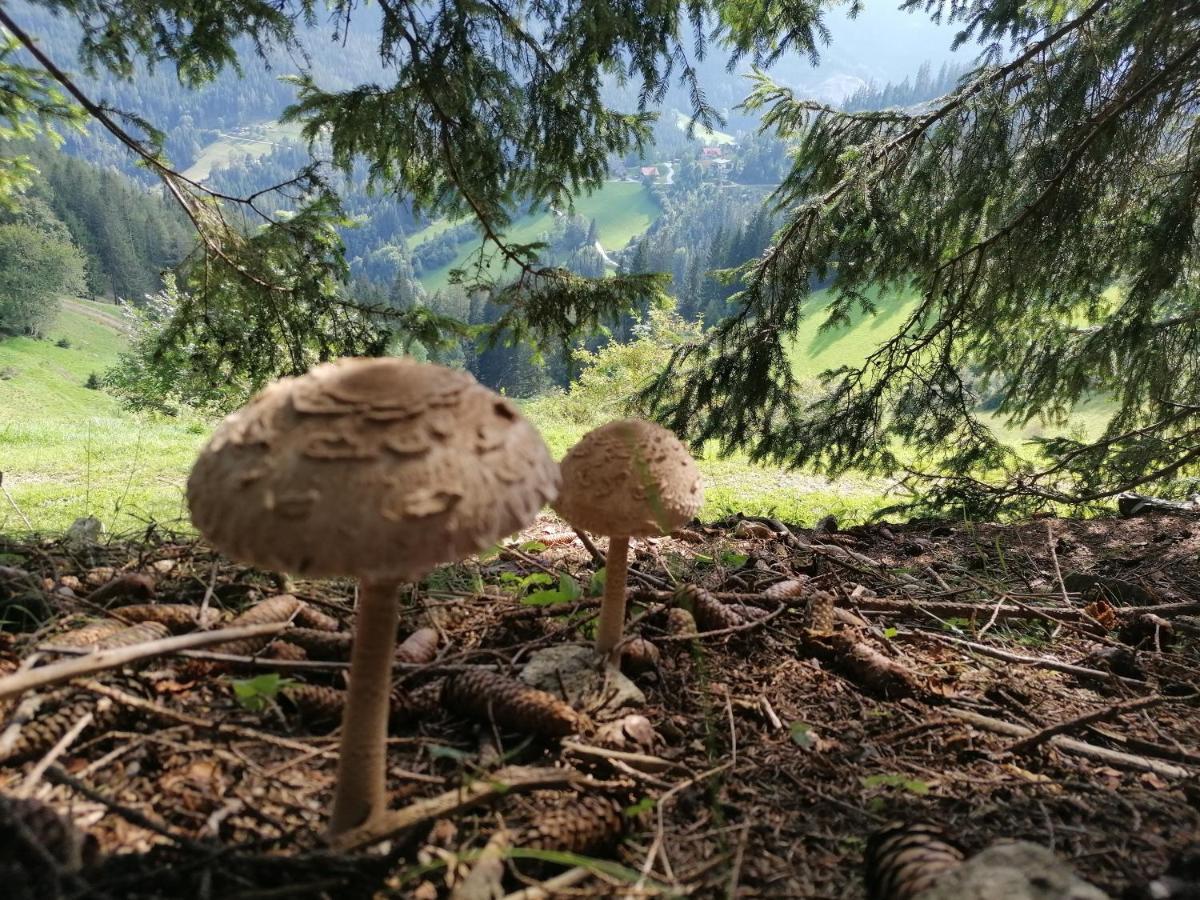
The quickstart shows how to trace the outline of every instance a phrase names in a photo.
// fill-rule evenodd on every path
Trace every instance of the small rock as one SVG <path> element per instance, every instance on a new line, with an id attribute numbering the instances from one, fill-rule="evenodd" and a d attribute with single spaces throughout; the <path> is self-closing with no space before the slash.
<path id="1" fill-rule="evenodd" d="M 560 645 L 539 650 L 531 655 L 519 676 L 521 681 L 565 700 L 577 709 L 637 707 L 646 703 L 645 695 L 629 678 L 604 663 L 591 647 L 572 645 Z"/>
<path id="2" fill-rule="evenodd" d="M 66 545 L 73 550 L 85 549 L 96 544 L 105 531 L 104 525 L 98 518 L 91 516 L 77 518 L 66 531 L 65 538 Z"/>
<path id="3" fill-rule="evenodd" d="M 1107 895 L 1078 877 L 1071 868 L 1046 848 L 1027 842 L 1012 842 L 991 846 L 945 874 L 935 886 L 917 895 L 916 900 L 1054 900 L 1108 900 Z"/>

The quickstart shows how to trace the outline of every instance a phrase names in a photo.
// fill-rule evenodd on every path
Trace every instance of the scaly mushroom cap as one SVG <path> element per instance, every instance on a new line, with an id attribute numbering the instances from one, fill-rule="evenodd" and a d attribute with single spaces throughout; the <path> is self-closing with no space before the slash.
<path id="1" fill-rule="evenodd" d="M 557 492 L 558 471 L 541 437 L 510 401 L 477 383 L 469 373 L 401 358 L 343 359 L 270 385 L 241 410 L 225 418 L 201 453 L 188 480 L 188 501 L 195 526 L 219 549 L 242 562 L 311 577 L 353 575 L 361 578 L 415 580 L 441 563 L 460 559 L 529 524 Z"/>
<path id="2" fill-rule="evenodd" d="M 597 534 L 642 537 L 669 533 L 691 519 L 703 503 L 702 477 L 691 455 L 673 433 L 655 423 L 632 419 L 610 422 L 588 433 L 570 450 L 560 464 L 562 487 L 553 508 L 572 525 Z"/>

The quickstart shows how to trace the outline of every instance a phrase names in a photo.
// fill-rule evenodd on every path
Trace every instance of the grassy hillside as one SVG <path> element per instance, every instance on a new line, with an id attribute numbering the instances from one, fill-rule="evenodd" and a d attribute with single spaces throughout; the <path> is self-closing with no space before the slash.
<path id="1" fill-rule="evenodd" d="M 240 157 L 255 159 L 267 155 L 279 144 L 299 138 L 301 127 L 297 123 L 284 124 L 272 121 L 238 127 L 231 133 L 222 132 L 217 140 L 205 146 L 196 160 L 183 174 L 190 179 L 202 181 L 208 178 L 214 168 L 219 168 Z"/>
<path id="2" fill-rule="evenodd" d="M 90 373 L 101 373 L 115 362 L 124 342 L 121 320 L 111 305 L 68 300 L 45 340 L 21 338 L 0 341 L 0 469 L 4 474 L 3 484 L 16 506 L 0 493 L 0 533 L 25 529 L 26 518 L 38 531 L 64 530 L 77 516 L 96 515 L 112 530 L 129 531 L 149 521 L 175 522 L 182 514 L 182 487 L 189 464 L 207 428 L 202 423 L 129 415 L 108 394 L 84 386 Z M 69 347 L 55 344 L 64 338 Z"/>
<path id="3" fill-rule="evenodd" d="M 575 212 L 586 219 L 596 221 L 600 240 L 605 249 L 610 252 L 624 248 L 632 238 L 645 232 L 662 212 L 652 195 L 639 182 L 606 182 L 600 190 L 576 201 Z M 514 243 L 530 243 L 538 241 L 552 229 L 555 213 L 544 212 L 535 216 L 526 216 L 515 222 L 505 236 Z M 447 265 L 423 274 L 420 280 L 427 290 L 435 291 L 447 285 L 450 271 L 463 266 L 479 246 L 474 240 L 461 245 L 459 255 Z M 455 223 L 441 220 L 409 237 L 409 246 L 414 248 L 423 242 L 439 235 Z"/>
<path id="4" fill-rule="evenodd" d="M 879 344 L 897 330 L 916 307 L 917 299 L 913 294 L 874 294 L 879 313 L 873 316 L 856 314 L 848 326 L 822 331 L 830 298 L 825 291 L 813 296 L 809 314 L 791 344 L 789 352 L 793 370 L 800 379 L 817 378 L 821 372 L 847 365 L 861 364 Z M 1112 405 L 1103 399 L 1093 399 L 1080 404 L 1074 412 L 1070 428 L 1046 427 L 1036 420 L 1024 426 L 1009 426 L 996 417 L 985 417 L 1000 438 L 1010 444 L 1021 444 L 1033 438 L 1077 429 L 1088 435 L 1096 436 L 1102 431 L 1112 412 Z"/>
<path id="5" fill-rule="evenodd" d="M 3 483 L 20 512 L 0 493 L 0 533 L 32 529 L 50 533 L 64 530 L 77 516 L 96 515 L 111 532 L 130 532 L 153 521 L 186 528 L 183 491 L 190 464 L 211 427 L 209 422 L 130 414 L 107 394 L 84 387 L 89 373 L 101 373 L 115 362 L 124 342 L 113 306 L 69 300 L 46 340 L 16 339 L 0 341 L 0 469 L 4 474 Z M 862 519 L 881 504 L 880 484 L 852 478 L 834 483 L 809 475 L 750 465 L 744 458 L 702 460 L 707 486 L 706 519 L 740 511 L 778 516 L 808 522 L 831 511 L 847 520 Z M 536 421 L 557 457 L 579 438 L 581 430 L 554 421 Z M 60 337 L 68 340 L 70 347 L 55 346 Z"/>
<path id="6" fill-rule="evenodd" d="M 3 485 L 20 511 L 0 493 L 0 533 L 33 529 L 50 533 L 64 529 L 78 516 L 97 515 L 111 531 L 128 532 L 154 521 L 186 527 L 183 489 L 189 466 L 212 424 L 205 421 L 130 414 L 108 395 L 84 386 L 90 373 L 101 373 L 115 362 L 124 342 L 121 319 L 111 305 L 69 300 L 45 340 L 15 339 L 0 341 L 0 472 L 4 473 Z M 885 503 L 882 482 L 849 477 L 832 482 L 809 474 L 752 465 L 741 455 L 722 460 L 710 457 L 701 461 L 708 488 L 703 516 L 711 519 L 737 511 L 809 522 L 831 511 L 844 521 L 862 520 Z M 855 321 L 852 326 L 821 334 L 820 297 L 791 347 L 796 373 L 807 378 L 835 365 L 859 363 L 912 310 L 913 298 L 882 298 L 880 316 Z M 580 437 L 582 429 L 541 415 L 535 403 L 531 414 L 557 456 Z M 1085 405 L 1077 422 L 1094 433 L 1103 423 L 1108 407 L 1096 402 Z M 1037 424 L 1022 429 L 1000 429 L 1006 439 L 1016 444 L 1039 432 Z"/>

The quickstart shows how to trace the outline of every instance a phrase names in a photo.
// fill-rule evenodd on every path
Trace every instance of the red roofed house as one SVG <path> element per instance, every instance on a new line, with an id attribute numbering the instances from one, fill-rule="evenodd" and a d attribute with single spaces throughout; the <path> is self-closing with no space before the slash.
<path id="1" fill-rule="evenodd" d="M 716 147 L 707 146 L 702 148 L 702 158 L 707 159 L 713 159 L 722 157 L 723 153 L 722 148 L 718 146 Z"/>
<path id="2" fill-rule="evenodd" d="M 655 166 L 645 166 L 640 168 L 640 172 L 643 177 L 659 177 L 659 169 Z"/>

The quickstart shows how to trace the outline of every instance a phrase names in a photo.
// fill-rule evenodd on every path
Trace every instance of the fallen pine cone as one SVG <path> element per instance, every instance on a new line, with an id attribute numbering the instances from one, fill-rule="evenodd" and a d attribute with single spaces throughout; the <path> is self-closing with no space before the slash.
<path id="1" fill-rule="evenodd" d="M 904 666 L 886 656 L 850 631 L 827 633 L 808 631 L 804 643 L 804 649 L 872 694 L 888 698 L 899 698 L 917 695 L 921 693 L 916 677 Z"/>
<path id="2" fill-rule="evenodd" d="M 680 637 L 695 636 L 698 632 L 696 620 L 689 610 L 678 607 L 673 607 L 667 610 L 666 631 L 673 636 Z"/>
<path id="3" fill-rule="evenodd" d="M 439 679 L 410 691 L 397 687 L 391 693 L 389 719 L 391 726 L 400 727 L 429 716 L 438 711 L 443 704 L 444 679 Z"/>
<path id="4" fill-rule="evenodd" d="M 698 585 L 685 585 L 676 591 L 673 600 L 674 604 L 691 611 L 697 624 L 702 631 L 711 631 L 727 629 L 745 624 L 745 620 L 735 611 L 716 600 L 708 591 Z"/>
<path id="5" fill-rule="evenodd" d="M 123 621 L 135 623 L 156 622 L 163 625 L 174 634 L 180 634 L 196 629 L 198 621 L 199 608 L 188 604 L 138 604 L 120 608 L 117 613 Z"/>
<path id="6" fill-rule="evenodd" d="M 621 645 L 621 668 L 626 671 L 635 674 L 655 669 L 658 665 L 660 660 L 660 652 L 657 646 L 644 638 L 636 637 Z"/>
<path id="7" fill-rule="evenodd" d="M 86 599 L 90 603 L 108 606 L 118 605 L 117 601 L 125 601 L 132 600 L 142 602 L 152 601 L 156 595 L 156 584 L 152 577 L 142 574 L 125 574 L 113 578 L 100 586 L 87 595 Z"/>
<path id="8" fill-rule="evenodd" d="M 789 579 L 770 586 L 762 592 L 763 597 L 770 600 L 781 602 L 802 596 L 806 587 L 806 581 L 795 579 Z"/>
<path id="9" fill-rule="evenodd" d="M 933 885 L 944 872 L 960 864 L 964 858 L 963 852 L 947 840 L 943 831 L 935 826 L 921 823 L 910 824 L 892 823 L 869 838 L 865 858 L 865 880 L 869 900 L 911 900 Z"/>
<path id="10" fill-rule="evenodd" d="M 105 650 L 132 646 L 164 639 L 170 636 L 170 632 L 166 626 L 158 622 L 150 621 L 135 625 L 123 627 L 97 640 L 94 645 L 97 650 Z"/>
<path id="11" fill-rule="evenodd" d="M 341 626 L 339 620 L 319 610 L 307 603 L 303 603 L 295 615 L 294 621 L 298 626 L 327 632 L 338 632 Z"/>
<path id="12" fill-rule="evenodd" d="M 461 715 L 493 723 L 499 727 L 554 738 L 567 736 L 578 731 L 582 723 L 581 718 L 572 707 L 550 694 L 499 674 L 480 669 L 455 675 L 448 679 L 443 690 L 443 703 L 450 710 Z"/>
<path id="13" fill-rule="evenodd" d="M 82 647 L 93 646 L 103 639 L 127 627 L 121 622 L 114 620 L 98 620 L 89 623 L 80 628 L 64 632 L 51 636 L 47 643 L 53 646 L 66 647 Z"/>
<path id="14" fill-rule="evenodd" d="M 98 843 L 93 836 L 79 829 L 47 804 L 34 799 L 0 796 L 0 876 L 5 886 L 5 897 L 39 899 L 63 896 L 61 876 L 74 874 L 98 862 L 99 852 Z"/>
<path id="15" fill-rule="evenodd" d="M 303 661 L 308 659 L 306 651 L 301 647 L 286 640 L 274 639 L 266 646 L 260 654 L 262 658 L 286 661 Z"/>
<path id="16" fill-rule="evenodd" d="M 227 627 L 232 628 L 246 626 L 286 622 L 292 619 L 303 605 L 302 601 L 292 595 L 282 594 L 270 598 L 252 607 L 233 619 Z M 210 648 L 215 652 L 225 654 L 243 656 L 252 656 L 271 641 L 270 635 L 226 642 Z"/>
<path id="17" fill-rule="evenodd" d="M 395 655 L 395 659 L 400 662 L 421 665 L 430 663 L 436 658 L 439 642 L 439 634 L 435 629 L 426 627 L 415 631 L 398 646 Z"/>
<path id="18" fill-rule="evenodd" d="M 84 693 L 74 695 L 49 713 L 39 710 L 36 716 L 23 724 L 18 736 L 7 753 L 0 757 L 0 762 L 19 762 L 42 755 L 51 748 L 87 714 L 92 714 L 92 720 L 79 737 L 96 730 L 106 730 L 116 721 L 117 711 L 110 699 Z"/>
<path id="19" fill-rule="evenodd" d="M 340 720 L 344 711 L 346 692 L 328 686 L 305 684 L 291 684 L 282 688 L 279 695 L 284 704 L 292 709 L 306 724 L 335 726 Z"/>
<path id="20" fill-rule="evenodd" d="M 330 660 L 344 660 L 349 657 L 352 644 L 352 636 L 348 633 L 327 631 L 308 628 L 292 628 L 285 631 L 287 641 L 303 648 L 311 659 Z"/>
<path id="21" fill-rule="evenodd" d="M 612 846 L 622 835 L 625 823 L 621 808 L 611 799 L 602 795 L 588 796 L 569 795 L 560 805 L 540 813 L 520 836 L 519 845 L 527 848 L 582 854 L 592 854 Z"/>
<path id="22" fill-rule="evenodd" d="M 823 633 L 832 632 L 834 627 L 836 598 L 833 594 L 827 591 L 814 591 L 809 599 L 805 610 L 803 625 L 807 630 Z"/>

